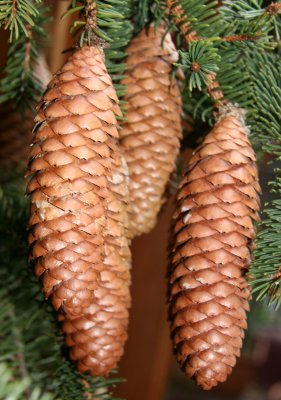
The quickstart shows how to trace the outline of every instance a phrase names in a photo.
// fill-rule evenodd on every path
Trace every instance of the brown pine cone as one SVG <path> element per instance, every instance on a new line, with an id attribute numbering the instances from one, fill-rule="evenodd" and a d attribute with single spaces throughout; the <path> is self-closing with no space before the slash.
<path id="1" fill-rule="evenodd" d="M 128 164 L 130 179 L 130 195 L 132 206 L 131 228 L 134 236 L 149 232 L 155 226 L 158 214 L 165 200 L 164 196 L 171 174 L 174 170 L 176 160 L 179 150 L 181 134 L 181 97 L 177 81 L 171 77 L 173 62 L 177 61 L 178 55 L 171 38 L 170 34 L 166 34 L 162 47 L 162 39 L 165 33 L 165 27 L 161 24 L 156 33 L 153 25 L 143 30 L 132 40 L 128 50 L 126 78 L 122 81 L 126 86 L 126 94 L 124 98 L 127 103 L 127 110 L 125 122 L 120 133 L 121 139 L 121 146 Z"/>
<path id="2" fill-rule="evenodd" d="M 97 47 L 83 47 L 72 55 L 50 83 L 39 107 L 36 119 L 35 137 L 30 157 L 30 169 L 31 178 L 27 190 L 31 197 L 31 209 L 29 242 L 31 246 L 30 258 L 35 261 L 35 273 L 42 283 L 42 289 L 46 298 L 50 298 L 54 307 L 59 313 L 59 319 L 63 321 L 63 330 L 66 334 L 66 342 L 71 348 L 70 355 L 73 360 L 78 361 L 78 367 L 81 372 L 88 371 L 94 375 L 105 375 L 115 366 L 122 354 L 127 334 L 130 275 L 130 252 L 129 248 L 127 207 L 128 197 L 128 179 L 126 165 L 119 149 L 116 116 L 121 114 L 116 93 L 105 67 L 102 51 Z"/>
<path id="3" fill-rule="evenodd" d="M 255 162 L 256 158 L 247 136 L 246 128 L 238 111 L 230 105 L 221 110 L 222 116 L 199 148 L 194 153 L 178 190 L 171 258 L 171 267 L 169 272 L 171 332 L 177 358 L 187 377 L 194 379 L 203 389 L 207 390 L 226 380 L 236 362 L 236 358 L 240 355 L 244 330 L 247 326 L 246 313 L 249 308 L 250 291 L 245 274 L 251 262 L 251 252 L 256 234 L 254 222 L 259 220 L 258 212 L 260 208 L 258 174 Z"/>

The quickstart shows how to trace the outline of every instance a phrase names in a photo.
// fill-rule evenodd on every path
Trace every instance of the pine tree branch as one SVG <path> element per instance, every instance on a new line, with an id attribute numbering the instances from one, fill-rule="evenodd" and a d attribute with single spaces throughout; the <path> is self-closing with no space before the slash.
<path id="1" fill-rule="evenodd" d="M 125 68 L 124 60 L 126 55 L 125 51 L 133 33 L 133 27 L 131 22 L 133 11 L 133 2 L 130 0 L 107 0 L 103 1 L 83 0 L 84 1 L 73 0 L 67 12 L 61 17 L 65 18 L 74 13 L 78 14 L 78 19 L 74 21 L 70 29 L 74 36 L 79 35 L 78 46 L 89 45 L 94 45 L 97 43 L 104 47 L 106 63 L 106 65 L 111 76 L 117 93 L 120 98 L 124 94 L 124 87 L 120 84 Z"/>
<path id="2" fill-rule="evenodd" d="M 73 0 L 70 5 L 68 11 L 61 18 L 65 18 L 74 13 L 78 13 L 79 19 L 73 22 L 70 31 L 74 34 L 80 34 L 79 42 L 80 48 L 85 44 L 89 46 L 97 44 L 104 45 L 104 42 L 112 42 L 112 39 L 106 32 L 108 26 L 117 28 L 121 26 L 122 22 L 123 16 L 117 9 L 118 4 L 123 4 L 124 0 L 106 0 L 105 2 L 90 0 Z"/>
<path id="3" fill-rule="evenodd" d="M 55 400 L 54 397 L 49 394 L 42 394 L 38 387 L 31 389 L 29 380 L 23 379 L 14 379 L 12 368 L 11 370 L 6 363 L 0 363 L 0 400 L 5 400 L 10 399 L 16 400 L 20 399 L 39 400 Z M 26 390 L 30 388 L 30 391 L 28 397 L 25 396 Z"/>
<path id="4" fill-rule="evenodd" d="M 249 54 L 248 65 L 253 87 L 252 99 L 257 99 L 255 111 L 250 114 L 249 122 L 252 126 L 254 133 L 253 139 L 263 150 L 266 154 L 270 154 L 274 160 L 280 162 L 281 158 L 281 117 L 279 111 L 281 104 L 281 70 L 279 56 L 278 54 L 259 54 Z M 280 242 L 281 240 L 281 171 L 278 167 L 275 171 L 275 179 L 270 184 L 271 192 L 276 199 L 267 204 L 263 213 L 264 216 L 260 231 L 257 238 L 257 248 L 255 254 L 255 259 L 250 271 L 250 279 L 253 286 L 253 291 L 256 295 L 258 300 L 262 300 L 267 299 L 269 304 L 274 304 L 276 309 L 281 305 L 281 278 L 280 274 L 281 256 Z"/>
<path id="5" fill-rule="evenodd" d="M 194 42 L 201 41 L 201 39 L 193 28 L 191 22 L 189 21 L 184 9 L 180 3 L 176 0 L 166 0 L 167 7 L 170 15 L 174 17 L 176 25 L 180 31 L 185 41 L 187 48 L 190 48 L 190 44 Z M 223 91 L 219 88 L 219 84 L 216 77 L 215 67 L 212 69 L 206 69 L 206 75 L 203 74 L 202 78 L 206 85 L 208 93 L 210 97 L 215 103 L 215 107 L 217 107 L 217 102 L 223 100 L 224 96 Z M 194 68 L 194 60 L 191 70 L 193 73 L 197 74 L 204 70 L 203 63 L 202 65 L 198 59 L 196 61 L 197 68 L 197 72 Z M 195 79 L 196 85 L 190 84 L 191 91 L 193 86 L 199 88 L 201 91 L 200 79 L 196 79 L 198 75 L 195 75 Z M 207 62 L 204 63 L 207 65 Z"/>
<path id="6" fill-rule="evenodd" d="M 194 31 L 192 25 L 191 21 L 189 21 L 184 9 L 180 3 L 176 0 L 166 0 L 166 3 L 170 16 L 174 18 L 176 26 L 177 26 L 183 37 L 187 45 L 192 41 L 200 39 L 196 31 Z"/>
<path id="7" fill-rule="evenodd" d="M 25 26 L 29 25 L 34 26 L 35 24 L 35 20 L 39 13 L 38 9 L 34 6 L 32 1 L 28 0 L 10 0 L 6 1 L 0 1 L 0 27 L 3 26 L 5 30 L 10 30 L 10 43 L 14 40 L 18 40 L 21 34 L 28 36 L 28 31 Z M 35 0 L 35 4 L 40 4 L 43 0 Z"/>
<path id="8" fill-rule="evenodd" d="M 86 24 L 85 25 L 85 29 L 87 32 L 91 32 L 95 30 L 97 27 L 97 6 L 96 1 L 86 0 L 85 11 L 85 20 Z M 88 41 L 89 45 L 91 44 Z"/>
<path id="9" fill-rule="evenodd" d="M 218 107 L 218 104 L 215 102 L 220 102 L 224 100 L 224 94 L 217 79 L 217 74 L 215 73 L 209 73 L 207 76 L 208 79 L 207 84 L 207 90 L 210 97 L 215 103 L 215 107 Z"/>
<path id="10" fill-rule="evenodd" d="M 235 42 L 252 41 L 257 40 L 261 36 L 259 32 L 252 35 L 247 35 L 243 34 L 239 35 L 233 35 L 224 37 L 219 39 L 220 40 L 226 42 Z"/>
<path id="11" fill-rule="evenodd" d="M 0 104 L 12 100 L 23 110 L 27 108 L 33 109 L 34 104 L 43 92 L 43 86 L 36 75 L 34 70 L 39 58 L 39 50 L 42 45 L 42 41 L 45 37 L 44 25 L 49 20 L 48 15 L 48 8 L 41 6 L 36 9 L 36 15 L 32 23 L 28 23 L 19 29 L 20 35 L 18 39 L 11 42 L 8 53 L 6 65 L 4 72 L 4 76 L 0 82 Z"/>
<path id="12" fill-rule="evenodd" d="M 181 39 L 176 39 L 186 54 L 180 61 L 181 66 L 187 74 L 189 90 L 202 90 L 201 98 L 194 107 L 193 117 L 201 114 L 202 119 L 211 121 L 212 105 L 208 99 L 211 99 L 216 110 L 218 100 L 223 103 L 226 99 L 243 107 L 248 108 L 252 100 L 252 84 L 249 78 L 249 72 L 245 65 L 245 55 L 254 49 L 258 52 L 272 51 L 277 44 L 270 42 L 269 32 L 273 29 L 276 17 L 272 17 L 256 2 L 246 2 L 242 0 L 235 2 L 225 0 L 220 8 L 218 2 L 200 2 L 196 0 L 166 0 L 170 24 L 178 30 Z M 197 52 L 198 56 L 192 58 L 190 51 L 195 42 L 202 43 L 203 52 Z M 187 58 L 191 59 L 196 69 L 187 70 L 184 63 Z M 177 11 L 180 15 L 180 20 L 176 23 L 177 15 L 169 13 L 174 6 L 178 6 Z M 216 53 L 218 57 L 216 62 L 210 62 L 209 56 Z M 188 38 L 184 39 L 186 31 Z M 189 101 L 193 102 L 192 96 Z M 215 12 L 215 17 L 211 12 Z"/>

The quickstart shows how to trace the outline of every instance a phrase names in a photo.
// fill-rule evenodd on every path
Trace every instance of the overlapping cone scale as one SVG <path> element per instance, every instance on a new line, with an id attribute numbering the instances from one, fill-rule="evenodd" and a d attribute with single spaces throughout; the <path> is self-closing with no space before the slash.
<path id="1" fill-rule="evenodd" d="M 249 308 L 250 291 L 244 274 L 251 263 L 251 252 L 256 233 L 255 223 L 259 218 L 258 213 L 260 205 L 259 196 L 260 190 L 254 152 L 249 142 L 244 126 L 238 118 L 230 114 L 225 114 L 208 135 L 201 146 L 194 152 L 177 194 L 177 204 L 174 219 L 171 260 L 171 264 L 169 272 L 171 333 L 177 359 L 187 376 L 195 380 L 202 388 L 207 390 L 226 380 L 239 357 L 245 328 L 247 327 L 246 314 Z"/>
<path id="2" fill-rule="evenodd" d="M 124 98 L 126 102 L 126 119 L 120 132 L 121 144 L 128 164 L 130 179 L 130 196 L 132 204 L 132 231 L 135 236 L 148 232 L 155 226 L 158 214 L 165 200 L 165 193 L 171 174 L 174 170 L 179 149 L 181 134 L 181 97 L 177 81 L 172 78 L 172 64 L 179 58 L 169 33 L 165 35 L 165 27 L 161 24 L 157 30 L 151 25 L 140 32 L 132 41 L 128 48 L 126 78 L 122 81 L 126 88 L 126 93 Z"/>
<path id="3" fill-rule="evenodd" d="M 105 67 L 102 51 L 97 47 L 84 47 L 75 52 L 51 81 L 38 108 L 34 130 L 35 134 L 30 156 L 29 170 L 31 177 L 27 190 L 31 197 L 31 214 L 29 224 L 30 259 L 35 262 L 35 274 L 40 279 L 45 297 L 50 298 L 54 307 L 58 312 L 70 351 L 71 358 L 78 363 L 79 371 L 87 371 L 94 375 L 105 375 L 115 366 L 122 354 L 127 335 L 130 275 L 130 261 L 128 218 L 127 214 L 128 198 L 128 177 L 126 165 L 119 149 L 116 115 L 120 115 L 117 96 Z"/>

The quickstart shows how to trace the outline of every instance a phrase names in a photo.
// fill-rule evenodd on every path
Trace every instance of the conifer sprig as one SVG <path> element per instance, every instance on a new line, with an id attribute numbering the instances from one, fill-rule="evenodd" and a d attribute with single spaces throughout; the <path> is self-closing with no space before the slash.
<path id="1" fill-rule="evenodd" d="M 113 38 L 107 33 L 108 27 L 113 26 L 117 29 L 122 27 L 122 21 L 124 17 L 123 13 L 118 11 L 118 6 L 123 5 L 125 6 L 125 1 L 121 0 L 108 0 L 104 1 L 84 0 L 73 0 L 65 14 L 62 17 L 63 19 L 74 13 L 78 13 L 78 19 L 74 21 L 70 29 L 71 33 L 80 33 L 79 44 L 81 48 L 85 43 L 89 46 L 96 44 L 99 38 L 101 39 L 101 43 L 105 42 L 109 43 L 113 42 Z"/>
<path id="2" fill-rule="evenodd" d="M 253 99 L 257 99 L 255 105 L 255 109 L 250 115 L 249 122 L 252 126 L 253 135 L 252 140 L 262 147 L 263 151 L 267 154 L 271 156 L 272 161 L 277 162 L 277 167 L 274 172 L 275 176 L 274 180 L 270 183 L 271 190 L 274 200 L 266 204 L 263 215 L 263 220 L 257 241 L 257 248 L 255 254 L 255 260 L 250 271 L 250 278 L 252 282 L 254 292 L 259 300 L 267 299 L 270 304 L 274 304 L 277 309 L 281 303 L 281 245 L 281 200 L 281 171 L 280 167 L 281 155 L 281 117 L 278 111 L 281 106 L 281 69 L 278 53 L 268 55 L 249 55 L 248 65 L 249 67 L 249 75 L 253 83 Z"/>
<path id="3" fill-rule="evenodd" d="M 267 204 L 263 214 L 263 220 L 260 231 L 257 238 L 257 249 L 255 253 L 256 257 L 249 275 L 253 288 L 253 292 L 256 296 L 257 300 L 261 301 L 265 299 L 277 309 L 281 306 L 281 252 L 280 241 L 281 219 L 281 200 L 275 200 L 268 204 Z M 280 182 L 281 170 L 279 169 L 276 173 L 276 181 L 274 184 L 274 190 L 278 190 L 279 197 L 281 193 L 281 186 Z"/>
<path id="4" fill-rule="evenodd" d="M 253 83 L 250 78 L 250 73 L 247 64 L 246 55 L 252 51 L 255 56 L 261 52 L 272 52 L 277 44 L 270 35 L 276 28 L 277 19 L 280 13 L 280 2 L 272 3 L 264 9 L 262 0 L 240 1 L 235 2 L 225 1 L 221 7 L 218 1 L 208 2 L 200 2 L 196 0 L 189 1 L 183 0 L 165 0 L 169 12 L 172 29 L 177 29 L 185 43 L 180 40 L 182 68 L 186 71 L 187 81 L 186 87 L 193 91 L 193 95 L 186 101 L 192 102 L 193 116 L 212 121 L 212 104 L 207 97 L 212 97 L 216 104 L 218 97 L 222 99 L 221 93 L 224 93 L 224 97 L 235 103 L 250 110 L 248 117 L 252 113 L 253 104 L 252 89 Z M 195 42 L 199 42 L 202 52 L 193 52 Z M 201 96 L 196 94 L 196 90 L 202 90 Z M 211 88 L 216 87 L 215 93 Z"/>
<path id="5" fill-rule="evenodd" d="M 105 53 L 106 65 L 111 76 L 118 96 L 123 94 L 124 89 L 120 82 L 123 77 L 125 66 L 123 61 L 125 57 L 125 50 L 133 34 L 133 28 L 131 20 L 133 12 L 133 0 L 107 0 L 103 1 L 99 0 L 95 1 L 91 0 L 73 0 L 70 5 L 69 8 L 62 18 L 66 18 L 73 13 L 77 14 L 77 18 L 73 23 L 70 30 L 73 35 L 79 37 L 78 42 L 79 46 L 88 45 L 94 45 L 98 43 L 104 47 Z"/>
<path id="6" fill-rule="evenodd" d="M 4 71 L 4 76 L 0 82 L 0 104 L 12 100 L 23 110 L 27 108 L 33 109 L 34 104 L 43 91 L 42 85 L 35 74 L 34 69 L 39 57 L 39 53 L 42 42 L 46 36 L 45 25 L 49 20 L 48 13 L 49 9 L 43 5 L 38 5 L 36 9 L 34 4 L 32 9 L 36 10 L 32 23 L 28 22 L 20 24 L 18 37 L 14 35 L 9 47 L 6 64 Z"/>
<path id="7" fill-rule="evenodd" d="M 30 389 L 30 381 L 27 379 L 21 379 L 15 380 L 13 375 L 13 371 L 9 368 L 7 364 L 0 362 L 0 400 L 8 400 L 6 399 L 15 400 L 21 400 L 25 399 L 32 400 L 54 400 L 54 397 L 48 393 L 42 394 L 41 390 L 37 387 Z"/>
<path id="8" fill-rule="evenodd" d="M 206 43 L 201 41 L 194 41 L 189 44 L 189 52 L 180 51 L 180 63 L 178 64 L 186 73 L 186 77 L 189 83 L 189 88 L 190 92 L 195 89 L 202 90 L 203 86 L 209 84 L 209 74 L 218 71 L 218 64 L 220 60 L 220 57 L 217 51 L 217 49 L 211 46 L 206 46 Z"/>
<path id="9" fill-rule="evenodd" d="M 36 5 L 42 3 L 42 0 L 34 0 L 35 5 L 31 0 L 12 0 L 4 1 L 0 0 L 0 28 L 2 25 L 5 29 L 10 31 L 10 42 L 18 39 L 22 33 L 28 38 L 29 34 L 27 27 L 29 24 L 32 28 L 36 22 L 36 18 L 39 14 L 39 11 Z"/>

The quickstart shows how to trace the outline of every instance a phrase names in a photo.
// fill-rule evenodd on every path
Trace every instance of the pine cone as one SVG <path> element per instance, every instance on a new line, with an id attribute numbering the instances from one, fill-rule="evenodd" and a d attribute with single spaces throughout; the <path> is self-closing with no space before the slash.
<path id="1" fill-rule="evenodd" d="M 35 136 L 30 158 L 30 171 L 32 175 L 28 187 L 32 205 L 31 209 L 29 242 L 31 246 L 30 258 L 35 261 L 35 273 L 42 283 L 42 289 L 46 298 L 50 298 L 54 307 L 58 312 L 70 351 L 71 358 L 78 362 L 79 371 L 88 371 L 94 375 L 105 375 L 115 366 L 122 354 L 127 334 L 130 276 L 129 272 L 131 255 L 129 250 L 127 206 L 128 198 L 128 179 L 126 165 L 118 147 L 118 136 L 116 116 L 121 114 L 116 94 L 104 64 L 103 55 L 98 47 L 83 47 L 72 55 L 50 83 L 42 101 L 39 105 L 36 119 Z"/>
<path id="2" fill-rule="evenodd" d="M 161 25 L 155 34 L 155 27 L 151 25 L 134 38 L 128 48 L 128 52 L 126 77 L 123 81 L 127 88 L 125 98 L 127 105 L 126 121 L 123 125 L 120 133 L 121 139 L 121 146 L 123 150 L 128 164 L 130 179 L 130 195 L 132 206 L 132 214 L 131 221 L 132 231 L 134 236 L 149 232 L 155 226 L 158 214 L 165 200 L 164 195 L 171 174 L 174 170 L 176 160 L 179 150 L 181 134 L 181 123 L 180 119 L 181 107 L 181 97 L 177 81 L 171 78 L 172 64 L 179 58 L 171 38 L 170 34 L 166 34 L 162 48 L 162 39 L 165 33 L 165 27 Z"/>
<path id="3" fill-rule="evenodd" d="M 188 377 L 194 379 L 203 389 L 207 390 L 225 380 L 236 363 L 236 359 L 239 355 L 246 326 L 246 312 L 249 308 L 250 290 L 244 274 L 251 263 L 251 252 L 256 233 L 254 222 L 259 220 L 258 213 L 260 205 L 258 194 L 260 190 L 254 152 L 247 137 L 246 128 L 234 108 L 229 106 L 222 110 L 223 115 L 198 149 L 194 152 L 177 194 L 177 210 L 175 218 L 171 268 L 169 272 L 170 288 L 170 312 L 172 337 L 178 361 Z"/>

